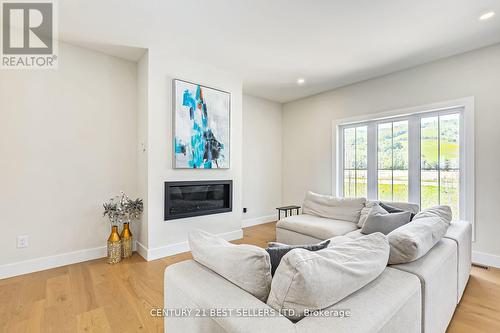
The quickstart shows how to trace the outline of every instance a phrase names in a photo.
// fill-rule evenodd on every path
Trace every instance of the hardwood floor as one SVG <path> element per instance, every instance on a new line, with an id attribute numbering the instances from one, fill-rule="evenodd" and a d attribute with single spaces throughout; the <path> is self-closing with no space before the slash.
<path id="1" fill-rule="evenodd" d="M 12 278 L 0 280 L 0 332 L 163 332 L 163 319 L 150 316 L 150 309 L 163 307 L 163 272 L 166 266 L 191 258 L 190 253 L 184 253 L 148 263 L 137 254 L 117 265 L 109 265 L 102 259 L 62 267 Z M 496 269 L 485 270 L 473 267 L 472 275 L 464 296 L 447 331 L 452 333 L 473 332 L 500 332 L 500 270 Z M 274 222 L 244 229 L 244 238 L 234 242 L 254 244 L 262 247 L 275 238 Z"/>

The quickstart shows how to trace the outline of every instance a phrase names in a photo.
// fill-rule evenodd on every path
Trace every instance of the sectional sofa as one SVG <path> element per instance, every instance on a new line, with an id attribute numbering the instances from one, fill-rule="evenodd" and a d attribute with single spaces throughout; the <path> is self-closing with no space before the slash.
<path id="1" fill-rule="evenodd" d="M 332 306 L 328 310 L 349 311 L 349 317 L 309 316 L 297 322 L 293 322 L 282 316 L 261 316 L 269 310 L 269 306 L 209 269 L 193 261 L 186 261 L 168 267 L 165 274 L 165 309 L 243 309 L 243 315 L 234 316 L 221 313 L 208 316 L 170 316 L 165 319 L 165 332 L 172 332 L 368 332 L 441 333 L 445 331 L 462 296 L 469 277 L 471 265 L 471 225 L 465 221 L 453 221 L 446 234 L 426 255 L 415 261 L 403 264 L 389 265 L 380 276 L 357 291 Z M 307 214 L 302 214 L 283 219 L 276 224 L 276 236 L 278 242 L 289 244 L 311 244 L 340 236 L 355 238 L 362 236 L 357 222 L 328 218 Z M 388 205 L 417 213 L 418 205 L 392 202 Z M 368 212 L 374 201 L 367 201 L 359 218 Z"/>
<path id="2" fill-rule="evenodd" d="M 455 308 L 462 296 L 469 278 L 471 266 L 471 249 L 472 229 L 469 222 L 458 220 L 452 221 L 445 236 L 423 257 L 415 261 L 408 263 L 388 266 L 388 269 L 396 269 L 418 277 L 421 286 L 422 308 L 422 332 L 428 333 L 445 331 L 453 315 Z M 278 242 L 289 244 L 313 244 L 337 236 L 344 236 L 355 238 L 363 236 L 357 223 L 340 220 L 335 220 L 307 214 L 301 214 L 286 218 L 278 222 L 276 226 L 276 237 Z M 387 205 L 415 213 L 419 212 L 419 206 L 415 204 L 398 202 L 385 202 Z M 366 206 L 374 205 L 376 201 L 367 201 Z"/>

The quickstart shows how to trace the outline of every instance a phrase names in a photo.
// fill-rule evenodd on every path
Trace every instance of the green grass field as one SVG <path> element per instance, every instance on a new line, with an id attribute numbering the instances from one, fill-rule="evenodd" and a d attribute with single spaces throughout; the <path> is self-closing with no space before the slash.
<path id="1" fill-rule="evenodd" d="M 394 184 L 394 196 L 391 195 L 392 187 L 390 183 L 378 183 L 378 197 L 380 200 L 391 201 L 399 201 L 404 202 L 408 201 L 408 186 L 405 184 Z M 441 187 L 441 204 L 451 205 L 453 216 L 458 218 L 459 214 L 459 197 L 458 184 L 444 183 Z M 421 188 L 421 207 L 423 209 L 437 205 L 439 201 L 439 195 L 437 181 L 434 185 L 423 185 Z M 361 197 L 366 197 L 366 183 L 362 183 L 358 182 L 356 185 L 356 196 Z M 352 194 L 346 194 L 346 196 L 354 196 L 354 186 L 351 184 L 351 190 Z M 346 182 L 344 186 L 347 189 L 349 184 Z"/>
<path id="2" fill-rule="evenodd" d="M 426 139 L 422 141 L 421 149 L 422 159 L 426 161 L 429 165 L 437 165 L 438 159 L 438 146 L 435 140 Z M 451 167 L 458 168 L 459 150 L 459 145 L 456 143 L 443 141 L 445 142 L 441 142 L 440 151 L 441 149 L 441 160 L 443 161 L 447 159 L 453 162 Z"/>

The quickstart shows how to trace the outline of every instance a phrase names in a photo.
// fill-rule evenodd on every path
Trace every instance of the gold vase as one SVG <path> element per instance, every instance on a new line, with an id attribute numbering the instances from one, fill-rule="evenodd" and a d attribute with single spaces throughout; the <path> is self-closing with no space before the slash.
<path id="1" fill-rule="evenodd" d="M 131 232 L 129 227 L 129 223 L 124 223 L 123 228 L 121 235 L 122 247 L 122 257 L 124 258 L 128 258 L 132 256 L 132 252 L 133 236 Z"/>
<path id="2" fill-rule="evenodd" d="M 110 235 L 108 239 L 107 245 L 108 261 L 109 264 L 115 264 L 121 261 L 122 251 L 121 239 L 119 234 L 118 233 L 118 227 L 116 226 L 112 226 L 111 234 Z"/>

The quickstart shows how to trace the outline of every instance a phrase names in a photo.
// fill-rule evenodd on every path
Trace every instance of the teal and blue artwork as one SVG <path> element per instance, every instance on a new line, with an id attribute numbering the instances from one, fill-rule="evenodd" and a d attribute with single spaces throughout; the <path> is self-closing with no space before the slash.
<path id="1" fill-rule="evenodd" d="M 230 93 L 185 81 L 174 79 L 174 120 L 175 124 L 174 143 L 174 168 L 208 169 L 221 168 L 229 168 L 230 122 Z"/>

